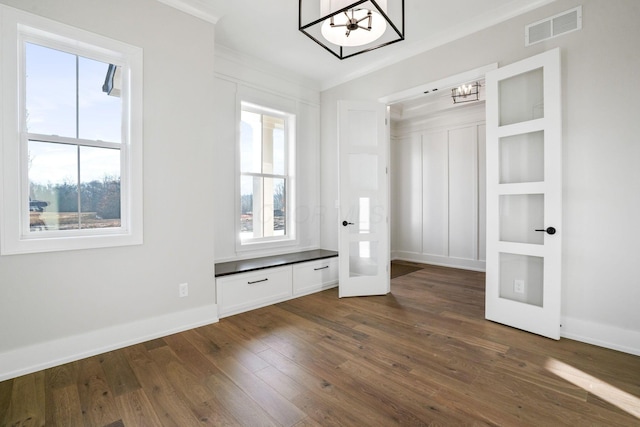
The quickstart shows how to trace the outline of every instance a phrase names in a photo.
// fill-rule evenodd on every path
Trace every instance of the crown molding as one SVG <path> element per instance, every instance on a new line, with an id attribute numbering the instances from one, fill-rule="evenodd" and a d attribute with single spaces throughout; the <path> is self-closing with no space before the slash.
<path id="1" fill-rule="evenodd" d="M 393 55 L 380 55 L 378 59 L 351 72 L 347 72 L 336 78 L 323 80 L 321 84 L 321 91 L 327 90 L 385 68 L 428 51 L 455 41 L 467 36 L 492 27 L 558 0 L 533 0 L 526 2 L 519 0 L 513 0 L 496 10 L 488 11 L 476 17 L 473 22 L 462 22 L 434 35 L 428 40 L 422 40 L 411 42 L 407 39 L 400 43 L 392 45 L 391 49 L 395 50 Z"/>
<path id="2" fill-rule="evenodd" d="M 215 14 L 214 10 L 203 1 L 201 0 L 156 0 L 169 6 L 213 24 L 216 24 L 220 17 Z"/>
<path id="3" fill-rule="evenodd" d="M 265 61 L 250 55 L 239 52 L 220 44 L 216 44 L 214 52 L 216 58 L 214 67 L 217 74 L 224 75 L 234 79 L 243 80 L 237 69 L 225 67 L 225 64 L 233 64 L 243 70 L 252 70 L 270 78 L 279 81 L 286 86 L 296 86 L 300 89 L 318 94 L 320 90 L 319 82 L 294 72 L 271 62 Z"/>

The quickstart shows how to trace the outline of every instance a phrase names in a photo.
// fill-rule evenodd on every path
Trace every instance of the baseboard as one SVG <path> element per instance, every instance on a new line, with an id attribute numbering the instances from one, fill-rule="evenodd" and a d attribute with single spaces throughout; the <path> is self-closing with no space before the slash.
<path id="1" fill-rule="evenodd" d="M 562 321 L 561 336 L 567 338 L 586 343 L 627 353 L 640 356 L 640 332 L 599 323 L 563 316 Z"/>
<path id="2" fill-rule="evenodd" d="M 392 251 L 391 256 L 391 260 L 400 260 L 433 265 L 456 268 L 482 272 L 486 271 L 486 265 L 485 261 L 465 259 L 424 254 L 400 251 Z"/>
<path id="3" fill-rule="evenodd" d="M 16 349 L 0 354 L 0 381 L 2 381 L 99 354 L 209 324 L 218 322 L 218 311 L 216 303 L 202 307 L 106 328 Z"/>

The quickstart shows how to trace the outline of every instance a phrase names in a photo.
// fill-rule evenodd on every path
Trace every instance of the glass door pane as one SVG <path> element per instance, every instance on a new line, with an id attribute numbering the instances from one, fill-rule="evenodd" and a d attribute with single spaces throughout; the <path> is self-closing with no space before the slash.
<path id="1" fill-rule="evenodd" d="M 534 182 L 540 182 L 544 181 L 544 131 L 535 132 L 500 138 L 499 143 L 500 184 Z"/>
<path id="2" fill-rule="evenodd" d="M 376 276 L 378 273 L 378 268 L 379 264 L 378 259 L 378 242 L 374 241 L 353 241 L 350 243 L 349 264 L 349 277 L 368 276 Z"/>
<path id="3" fill-rule="evenodd" d="M 504 195 L 500 196 L 499 220 L 500 228 L 500 241 L 534 244 L 544 244 L 544 233 L 535 231 L 535 230 L 544 228 L 544 196 L 541 194 L 521 194 L 519 195 Z"/>
<path id="4" fill-rule="evenodd" d="M 544 117 L 543 71 L 542 67 L 512 77 L 501 80 L 498 85 L 499 95 L 499 125 L 503 126 L 538 119 Z"/>
<path id="5" fill-rule="evenodd" d="M 544 261 L 543 257 L 530 256 L 504 253 L 500 253 L 500 298 L 506 299 L 540 307 L 543 307 L 543 283 Z"/>

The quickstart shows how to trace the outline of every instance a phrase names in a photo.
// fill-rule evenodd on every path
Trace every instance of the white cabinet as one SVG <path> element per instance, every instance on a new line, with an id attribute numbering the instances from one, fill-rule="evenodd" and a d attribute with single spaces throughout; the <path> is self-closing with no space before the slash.
<path id="1" fill-rule="evenodd" d="M 285 267 L 273 268 L 228 276 L 216 280 L 217 294 L 217 302 L 219 309 L 219 317 L 223 317 L 274 303 L 286 299 L 292 295 L 292 273 L 290 265 Z"/>
<path id="2" fill-rule="evenodd" d="M 331 287 L 337 283 L 338 279 L 338 258 L 329 258 L 331 259 L 321 260 L 292 265 L 293 273 L 293 295 L 298 296 L 304 295 L 319 291 Z"/>
<path id="3" fill-rule="evenodd" d="M 277 267 L 270 267 L 255 271 L 228 275 L 216 279 L 216 289 L 219 318 L 225 317 L 315 292 L 334 287 L 338 281 L 338 258 L 323 259 Z"/>

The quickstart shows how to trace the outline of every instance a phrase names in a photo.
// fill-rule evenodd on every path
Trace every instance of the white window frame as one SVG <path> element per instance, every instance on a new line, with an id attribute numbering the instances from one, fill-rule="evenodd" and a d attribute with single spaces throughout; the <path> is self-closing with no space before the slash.
<path id="1" fill-rule="evenodd" d="M 0 57 L 2 64 L 0 68 L 0 123 L 2 127 L 0 146 L 2 150 L 0 182 L 0 255 L 6 255 L 97 248 L 143 244 L 142 179 L 142 75 L 143 57 L 141 48 L 63 24 L 0 4 Z M 121 227 L 56 231 L 32 233 L 29 226 L 28 137 L 26 130 L 25 81 L 25 56 L 24 47 L 27 42 L 64 51 L 73 54 L 119 66 L 122 71 L 122 136 L 120 145 L 121 183 Z M 56 138 L 48 136 L 46 140 L 51 141 Z"/>
<path id="2" fill-rule="evenodd" d="M 236 227 L 236 251 L 240 252 L 276 248 L 297 245 L 298 241 L 295 227 L 296 187 L 295 179 L 296 149 L 296 117 L 295 108 L 290 105 L 253 97 L 245 93 L 239 96 L 238 100 L 237 117 L 238 127 L 236 149 L 237 156 L 236 167 L 236 189 L 235 193 L 236 207 L 235 223 Z M 242 110 L 254 112 L 284 119 L 285 123 L 285 155 L 286 169 L 285 173 L 286 191 L 285 209 L 286 213 L 286 234 L 282 236 L 274 236 L 262 237 L 240 240 L 241 225 L 240 221 L 241 215 L 241 177 L 246 174 L 241 171 L 241 164 L 240 154 L 241 138 L 240 127 Z"/>

